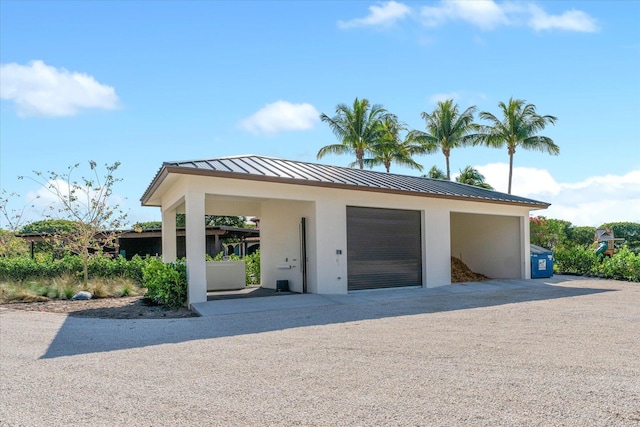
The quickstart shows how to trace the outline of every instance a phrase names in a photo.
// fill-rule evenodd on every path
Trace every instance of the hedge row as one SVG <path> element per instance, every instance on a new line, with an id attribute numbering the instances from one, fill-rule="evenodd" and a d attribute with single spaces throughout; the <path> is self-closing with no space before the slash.
<path id="1" fill-rule="evenodd" d="M 572 248 L 557 249 L 554 254 L 555 258 L 554 270 L 560 273 L 584 275 L 591 276 L 636 282 L 640 282 L 640 255 L 635 255 L 632 251 L 625 247 L 620 250 L 612 257 L 605 257 L 595 254 L 594 248 L 588 247 L 577 246 Z"/>
<path id="2" fill-rule="evenodd" d="M 0 280 L 7 280 L 20 283 L 30 279 L 51 279 L 65 275 L 72 275 L 81 277 L 83 273 L 83 267 L 81 258 L 77 256 L 66 256 L 58 260 L 46 259 L 42 261 L 24 257 L 0 258 Z M 150 260 L 135 256 L 129 261 L 120 256 L 115 258 L 100 256 L 95 256 L 90 258 L 88 265 L 88 273 L 90 278 L 109 278 L 122 277 L 130 279 L 139 284 L 143 285 L 143 268 Z"/>
<path id="3" fill-rule="evenodd" d="M 161 260 L 153 257 L 145 258 L 135 256 L 129 261 L 120 256 L 115 258 L 100 256 L 95 256 L 89 259 L 88 272 L 90 278 L 101 278 L 108 279 L 121 277 L 130 279 L 142 287 L 147 288 L 146 297 L 159 304 L 171 307 L 180 307 L 186 302 L 187 292 L 186 267 L 183 260 L 175 263 L 165 263 Z M 36 260 L 25 257 L 0 258 L 0 279 L 20 284 L 24 283 L 29 280 L 52 279 L 65 275 L 71 275 L 81 278 L 83 274 L 83 267 L 81 258 L 77 256 L 67 256 L 59 260 L 45 259 Z M 248 284 L 260 283 L 260 257 L 259 251 L 244 258 L 246 265 L 246 278 Z M 234 255 L 232 259 L 241 259 Z"/>

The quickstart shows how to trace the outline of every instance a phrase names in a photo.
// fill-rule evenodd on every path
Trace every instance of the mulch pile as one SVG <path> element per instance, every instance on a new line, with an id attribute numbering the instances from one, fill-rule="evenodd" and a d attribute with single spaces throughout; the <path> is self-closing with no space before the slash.
<path id="1" fill-rule="evenodd" d="M 488 277 L 478 273 L 473 272 L 463 261 L 455 257 L 451 257 L 451 283 L 468 282 L 489 280 Z"/>

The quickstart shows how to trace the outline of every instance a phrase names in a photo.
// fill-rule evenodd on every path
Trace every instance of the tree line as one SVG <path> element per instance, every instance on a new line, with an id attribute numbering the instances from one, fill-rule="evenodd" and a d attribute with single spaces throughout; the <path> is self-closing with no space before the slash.
<path id="1" fill-rule="evenodd" d="M 370 168 L 382 165 L 388 173 L 392 164 L 423 171 L 423 167 L 412 158 L 416 155 L 431 154 L 441 151 L 445 158 L 446 174 L 434 165 L 424 177 L 451 180 L 450 159 L 451 151 L 455 148 L 480 145 L 495 148 L 507 148 L 509 159 L 508 193 L 511 195 L 513 159 L 517 149 L 541 151 L 553 155 L 559 154 L 560 149 L 551 138 L 538 134 L 548 125 L 554 125 L 558 118 L 554 116 L 537 114 L 535 105 L 520 99 L 510 98 L 508 102 L 499 102 L 500 116 L 484 111 L 479 112 L 478 117 L 489 124 L 475 123 L 476 105 L 461 112 L 459 106 L 451 99 L 440 101 L 432 112 L 422 112 L 421 116 L 425 121 L 426 130 L 411 130 L 393 114 L 379 104 L 371 104 L 369 100 L 356 98 L 351 106 L 343 103 L 337 105 L 333 117 L 323 113 L 319 116 L 321 121 L 327 123 L 338 140 L 338 143 L 326 145 L 317 152 L 318 159 L 331 154 L 355 156 L 355 160 L 348 167 Z M 470 165 L 461 170 L 457 182 L 493 189 L 484 180 L 483 176 Z"/>

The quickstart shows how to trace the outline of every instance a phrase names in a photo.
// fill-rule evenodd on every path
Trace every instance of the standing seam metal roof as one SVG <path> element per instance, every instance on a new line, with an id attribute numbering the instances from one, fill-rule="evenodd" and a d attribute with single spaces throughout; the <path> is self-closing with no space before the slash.
<path id="1" fill-rule="evenodd" d="M 179 161 L 165 162 L 141 198 L 143 202 L 150 194 L 162 172 L 167 168 L 179 168 L 188 173 L 197 171 L 212 176 L 222 174 L 227 177 L 237 174 L 240 179 L 248 175 L 248 179 L 263 179 L 294 183 L 295 184 L 340 187 L 373 191 L 412 193 L 416 195 L 429 195 L 440 197 L 533 206 L 544 208 L 549 207 L 548 203 L 522 197 L 511 195 L 451 181 L 365 170 L 251 155 L 203 160 Z"/>

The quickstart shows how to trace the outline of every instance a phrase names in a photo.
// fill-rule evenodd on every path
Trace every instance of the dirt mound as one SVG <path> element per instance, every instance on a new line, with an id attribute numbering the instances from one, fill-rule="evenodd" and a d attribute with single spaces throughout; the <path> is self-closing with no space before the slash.
<path id="1" fill-rule="evenodd" d="M 473 272 L 469 268 L 463 261 L 455 257 L 451 257 L 451 283 L 478 281 L 489 280 L 489 278 L 481 274 Z"/>

